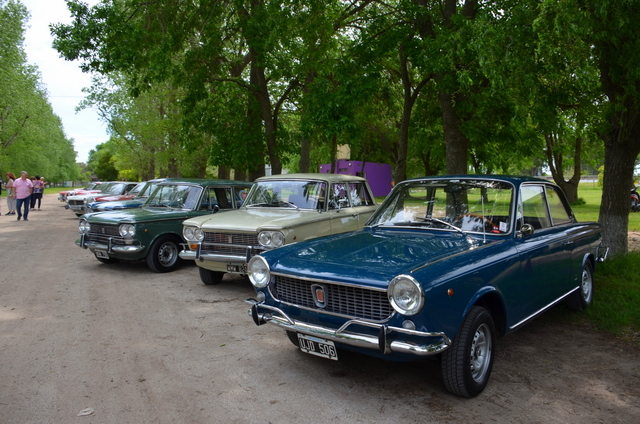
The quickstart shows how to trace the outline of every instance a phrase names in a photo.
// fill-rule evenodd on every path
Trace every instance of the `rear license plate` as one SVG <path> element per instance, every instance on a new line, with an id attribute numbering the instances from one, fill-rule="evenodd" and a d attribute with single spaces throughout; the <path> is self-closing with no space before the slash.
<path id="1" fill-rule="evenodd" d="M 306 353 L 333 360 L 338 360 L 337 353 L 334 343 L 332 341 L 321 339 L 306 335 L 298 334 L 298 338 L 300 350 Z"/>
<path id="2" fill-rule="evenodd" d="M 107 252 L 102 250 L 96 250 L 95 253 L 96 257 L 99 258 L 109 259 L 109 256 Z"/>
<path id="3" fill-rule="evenodd" d="M 245 274 L 247 270 L 246 265 L 247 264 L 227 264 L 227 272 L 237 273 L 241 273 Z"/>

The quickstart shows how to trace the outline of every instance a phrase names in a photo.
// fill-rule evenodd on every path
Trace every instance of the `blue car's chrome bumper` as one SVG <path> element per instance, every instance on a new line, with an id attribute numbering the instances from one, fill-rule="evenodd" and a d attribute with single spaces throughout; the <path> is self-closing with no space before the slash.
<path id="1" fill-rule="evenodd" d="M 278 325 L 288 331 L 310 335 L 358 348 L 371 349 L 376 349 L 383 354 L 402 353 L 418 356 L 430 356 L 440 353 L 448 348 L 452 342 L 443 332 L 423 332 L 356 319 L 348 321 L 336 330 L 318 325 L 314 325 L 294 320 L 280 309 L 263 303 L 253 299 L 245 299 L 245 302 L 252 305 L 249 312 L 257 326 L 267 323 Z M 422 338 L 437 339 L 437 341 L 421 343 L 417 343 L 397 340 L 389 340 L 389 335 L 402 334 L 416 338 Z M 377 330 L 377 336 L 350 331 L 348 327 L 365 326 Z"/>

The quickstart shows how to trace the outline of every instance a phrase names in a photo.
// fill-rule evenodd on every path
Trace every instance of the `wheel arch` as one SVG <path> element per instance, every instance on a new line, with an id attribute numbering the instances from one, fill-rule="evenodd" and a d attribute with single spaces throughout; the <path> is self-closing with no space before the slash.
<path id="1" fill-rule="evenodd" d="M 506 334 L 507 329 L 506 322 L 506 311 L 502 297 L 496 290 L 490 290 L 481 295 L 473 304 L 472 306 L 480 306 L 489 311 L 493 318 L 496 330 L 497 336 L 501 337 Z"/>

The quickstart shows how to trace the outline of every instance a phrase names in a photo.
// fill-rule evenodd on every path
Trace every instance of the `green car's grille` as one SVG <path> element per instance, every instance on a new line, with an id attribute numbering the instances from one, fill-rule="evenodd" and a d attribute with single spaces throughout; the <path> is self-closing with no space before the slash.
<path id="1" fill-rule="evenodd" d="M 110 238 L 114 244 L 124 244 L 124 240 L 120 235 L 118 226 L 95 224 L 90 224 L 90 230 L 86 237 L 86 241 L 98 242 L 103 244 L 107 244 Z"/>
<path id="2" fill-rule="evenodd" d="M 388 300 L 386 291 L 372 290 L 365 288 L 348 286 L 326 282 L 317 282 L 276 275 L 275 280 L 271 288 L 272 293 L 277 300 L 298 306 L 316 310 L 328 312 L 354 318 L 358 318 L 376 321 L 382 321 L 387 319 L 395 312 Z M 316 288 L 314 285 L 321 286 L 323 291 L 325 307 L 318 306 L 313 293 Z"/>

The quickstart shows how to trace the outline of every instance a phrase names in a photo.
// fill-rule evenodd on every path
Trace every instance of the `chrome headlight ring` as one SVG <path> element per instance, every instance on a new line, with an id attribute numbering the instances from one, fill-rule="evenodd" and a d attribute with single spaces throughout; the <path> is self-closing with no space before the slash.
<path id="1" fill-rule="evenodd" d="M 258 241 L 261 246 L 267 248 L 275 248 L 283 246 L 285 243 L 285 237 L 283 233 L 279 231 L 263 231 L 258 234 Z"/>
<path id="2" fill-rule="evenodd" d="M 390 282 L 388 290 L 388 297 L 391 304 L 394 309 L 401 314 L 409 316 L 415 315 L 421 311 L 424 305 L 424 292 L 421 286 L 413 277 L 406 275 L 398 275 Z"/>
<path id="3" fill-rule="evenodd" d="M 196 227 L 188 226 L 184 226 L 183 229 L 183 236 L 186 241 L 190 242 L 197 241 L 199 242 L 204 240 L 204 233 L 200 228 Z"/>
<path id="4" fill-rule="evenodd" d="M 247 266 L 247 273 L 251 282 L 256 289 L 265 288 L 269 283 L 271 278 L 269 265 L 263 257 L 257 255 L 251 258 Z"/>
<path id="5" fill-rule="evenodd" d="M 90 229 L 90 225 L 87 220 L 83 218 L 84 219 L 80 219 L 78 224 L 79 228 L 79 231 L 84 234 L 85 234 L 89 233 Z"/>
<path id="6" fill-rule="evenodd" d="M 136 230 L 134 225 L 130 224 L 121 224 L 119 227 L 119 232 L 122 237 L 127 238 L 132 238 L 135 236 Z"/>

